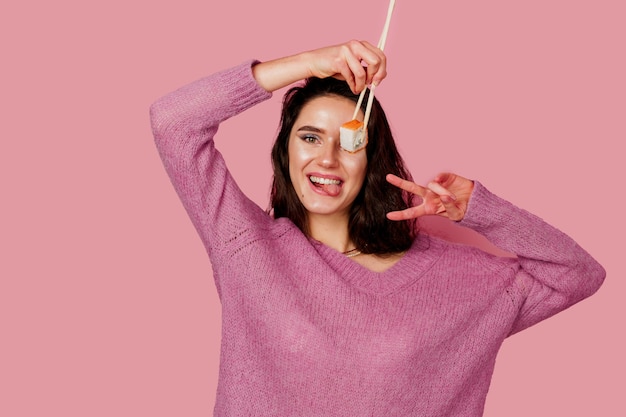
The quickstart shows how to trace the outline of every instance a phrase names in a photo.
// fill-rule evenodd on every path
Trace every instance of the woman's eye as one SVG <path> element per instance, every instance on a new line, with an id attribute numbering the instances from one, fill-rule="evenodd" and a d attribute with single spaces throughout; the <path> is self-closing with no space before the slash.
<path id="1" fill-rule="evenodd" d="M 319 139 L 317 136 L 313 135 L 305 135 L 301 136 L 301 138 L 304 142 L 309 143 L 316 143 L 320 140 Z"/>

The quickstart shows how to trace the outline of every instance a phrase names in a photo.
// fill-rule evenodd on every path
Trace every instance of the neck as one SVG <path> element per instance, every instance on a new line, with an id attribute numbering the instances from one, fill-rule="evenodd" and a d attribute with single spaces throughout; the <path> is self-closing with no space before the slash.
<path id="1" fill-rule="evenodd" d="M 333 216 L 309 214 L 308 223 L 309 221 L 309 230 L 312 238 L 323 243 L 328 246 L 340 252 L 345 252 L 354 248 L 349 236 L 348 229 L 348 216 Z"/>

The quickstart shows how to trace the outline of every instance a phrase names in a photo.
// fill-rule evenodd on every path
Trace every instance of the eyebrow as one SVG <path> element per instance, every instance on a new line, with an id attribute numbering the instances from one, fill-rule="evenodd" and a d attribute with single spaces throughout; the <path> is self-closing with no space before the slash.
<path id="1" fill-rule="evenodd" d="M 301 127 L 297 130 L 298 132 L 302 131 L 306 131 L 320 133 L 325 133 L 325 131 L 324 130 L 317 127 L 306 125 Z"/>

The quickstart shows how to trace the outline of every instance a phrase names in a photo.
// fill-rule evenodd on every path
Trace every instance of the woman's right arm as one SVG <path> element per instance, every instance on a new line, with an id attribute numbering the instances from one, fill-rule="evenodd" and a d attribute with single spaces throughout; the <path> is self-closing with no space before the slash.
<path id="1" fill-rule="evenodd" d="M 269 217 L 257 206 L 243 195 L 232 178 L 220 153 L 215 149 L 213 140 L 220 123 L 270 97 L 271 92 L 311 76 L 344 78 L 354 91 L 364 88 L 367 83 L 380 82 L 385 76 L 385 56 L 380 50 L 365 42 L 350 41 L 344 44 L 322 48 L 262 63 L 251 61 L 206 77 L 179 89 L 156 101 L 151 107 L 151 121 L 156 144 L 165 167 L 180 198 L 207 249 L 223 246 L 225 242 L 232 242 L 232 236 L 261 223 L 269 221 Z"/>
<path id="2" fill-rule="evenodd" d="M 208 250 L 222 247 L 237 230 L 256 220 L 268 221 L 264 212 L 241 192 L 227 169 L 221 154 L 215 148 L 213 139 L 221 122 L 270 97 L 270 93 L 260 87 L 252 75 L 251 67 L 256 62 L 250 61 L 238 66 L 224 70 L 183 87 L 157 100 L 151 107 L 150 111 L 153 133 L 157 147 L 165 168 L 191 220 Z"/>

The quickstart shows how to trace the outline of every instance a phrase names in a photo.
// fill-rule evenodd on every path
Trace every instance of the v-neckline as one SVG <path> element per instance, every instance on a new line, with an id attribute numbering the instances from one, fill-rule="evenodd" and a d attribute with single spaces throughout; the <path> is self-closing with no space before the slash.
<path id="1" fill-rule="evenodd" d="M 381 272 L 374 271 L 356 262 L 343 254 L 319 241 L 309 239 L 313 246 L 328 265 L 347 282 L 361 291 L 376 295 L 387 295 L 413 283 L 432 267 L 445 251 L 445 246 L 437 239 L 433 239 L 427 235 L 420 233 L 405 254 L 392 266 Z"/>

